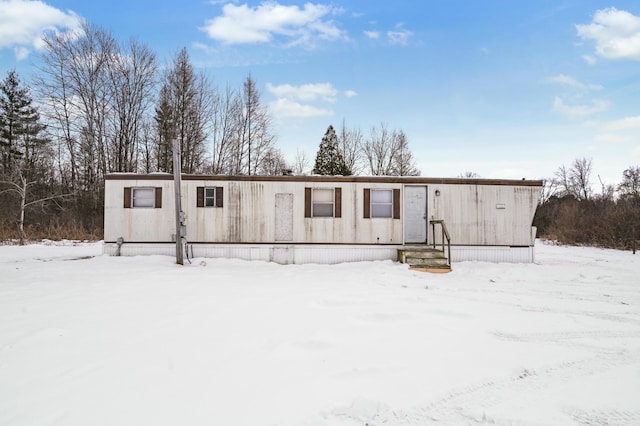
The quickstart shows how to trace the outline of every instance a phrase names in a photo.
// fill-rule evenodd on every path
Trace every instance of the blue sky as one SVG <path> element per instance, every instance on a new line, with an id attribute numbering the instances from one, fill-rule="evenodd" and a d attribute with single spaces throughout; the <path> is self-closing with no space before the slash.
<path id="1" fill-rule="evenodd" d="M 594 182 L 599 189 L 598 175 L 607 184 L 618 184 L 624 169 L 640 161 L 640 1 L 538 0 L 434 1 L 430 0 L 301 2 L 295 1 L 192 1 L 48 0 L 44 1 L 0 0 L 0 76 L 14 68 L 28 84 L 38 60 L 38 38 L 44 29 L 69 30 L 82 18 L 108 29 L 121 41 L 134 36 L 152 48 L 164 64 L 181 48 L 187 47 L 194 65 L 206 71 L 219 86 L 239 87 L 250 72 L 262 90 L 262 101 L 271 108 L 280 149 L 291 160 L 299 148 L 313 158 L 327 125 L 359 127 L 366 138 L 372 126 L 386 125 L 390 128 L 404 130 L 423 176 L 452 177 L 471 170 L 486 178 L 546 178 L 578 157 L 593 158 Z"/>

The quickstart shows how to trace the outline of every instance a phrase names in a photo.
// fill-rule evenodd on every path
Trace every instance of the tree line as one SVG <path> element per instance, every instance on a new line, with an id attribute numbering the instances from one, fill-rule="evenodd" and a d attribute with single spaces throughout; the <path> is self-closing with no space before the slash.
<path id="1" fill-rule="evenodd" d="M 33 237 L 101 238 L 104 200 L 104 175 L 113 172 L 173 172 L 173 141 L 180 145 L 182 173 L 197 173 L 239 175 L 274 175 L 292 172 L 326 174 L 327 170 L 312 168 L 305 152 L 299 151 L 293 163 L 288 163 L 276 145 L 277 140 L 268 107 L 262 103 L 260 90 L 252 76 L 248 75 L 240 87 L 216 87 L 206 74 L 196 71 L 185 48 L 176 53 L 168 65 L 161 67 L 154 52 L 135 39 L 120 43 L 109 31 L 87 22 L 83 24 L 81 35 L 68 33 L 50 34 L 43 38 L 43 50 L 31 86 L 24 85 L 15 71 L 10 71 L 0 85 L 0 240 L 25 237 L 27 231 Z M 399 130 L 389 130 L 386 125 L 372 127 L 370 137 L 365 138 L 358 129 L 347 129 L 344 123 L 339 135 L 330 126 L 320 145 L 319 156 L 327 136 L 338 147 L 328 157 L 346 167 L 333 174 L 418 174 L 404 133 Z"/>
<path id="2" fill-rule="evenodd" d="M 560 166 L 552 177 L 546 179 L 540 205 L 535 213 L 534 224 L 538 230 L 538 236 L 563 244 L 596 246 L 623 249 L 631 249 L 637 246 L 640 241 L 640 166 L 631 166 L 623 171 L 620 183 L 616 185 L 606 184 L 600 180 L 601 193 L 594 192 L 593 162 L 589 158 L 576 158 L 570 166 Z"/>

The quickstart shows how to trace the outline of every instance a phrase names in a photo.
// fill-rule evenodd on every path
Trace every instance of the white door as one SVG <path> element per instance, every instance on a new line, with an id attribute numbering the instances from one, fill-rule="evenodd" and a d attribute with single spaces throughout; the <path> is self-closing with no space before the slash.
<path id="1" fill-rule="evenodd" d="M 404 186 L 404 240 L 405 244 L 427 244 L 427 186 Z"/>
<path id="2" fill-rule="evenodd" d="M 293 241 L 293 194 L 289 193 L 279 193 L 275 195 L 275 241 Z"/>

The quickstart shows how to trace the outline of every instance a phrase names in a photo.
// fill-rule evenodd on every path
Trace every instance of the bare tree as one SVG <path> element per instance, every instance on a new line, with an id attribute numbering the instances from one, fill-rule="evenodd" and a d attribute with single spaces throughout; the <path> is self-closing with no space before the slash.
<path id="1" fill-rule="evenodd" d="M 569 195 L 574 197 L 579 200 L 587 200 L 591 198 L 592 191 L 591 184 L 592 160 L 584 158 L 575 158 L 571 167 L 567 169 L 564 165 L 558 168 L 555 174 L 555 179 L 558 186 L 560 195 Z"/>
<path id="2" fill-rule="evenodd" d="M 631 166 L 623 171 L 623 178 L 622 182 L 618 186 L 618 190 L 621 194 L 623 198 L 630 198 L 636 200 L 640 200 L 640 166 Z"/>
<path id="3" fill-rule="evenodd" d="M 41 75 L 35 82 L 40 89 L 45 107 L 43 111 L 50 118 L 66 140 L 73 167 L 72 176 L 72 188 L 79 182 L 80 188 L 89 193 L 96 193 L 100 191 L 102 175 L 107 171 L 106 147 L 108 138 L 107 131 L 107 121 L 111 112 L 111 99 L 113 92 L 108 80 L 108 69 L 112 60 L 117 54 L 117 44 L 114 38 L 105 30 L 85 22 L 79 37 L 68 33 L 54 34 L 43 39 L 44 47 L 42 58 Z"/>
<path id="4" fill-rule="evenodd" d="M 271 118 L 266 107 L 260 103 L 260 93 L 257 88 L 255 80 L 249 75 L 246 79 L 243 85 L 242 108 L 242 127 L 240 144 L 242 148 L 238 151 L 241 155 L 240 162 L 244 163 L 242 173 L 251 174 L 255 174 L 259 167 L 264 157 L 273 147 L 275 138 L 271 131 Z"/>
<path id="5" fill-rule="evenodd" d="M 168 172 L 172 171 L 171 161 L 172 153 L 171 140 L 175 137 L 180 145 L 182 170 L 186 173 L 194 173 L 203 171 L 204 167 L 206 151 L 207 128 L 213 103 L 213 92 L 207 78 L 202 74 L 196 74 L 185 47 L 175 55 L 171 67 L 165 75 L 156 108 L 155 121 L 156 121 L 158 166 L 159 170 Z"/>
<path id="6" fill-rule="evenodd" d="M 457 176 L 460 178 L 465 179 L 473 179 L 480 178 L 480 176 L 478 173 L 471 171 L 467 171 L 465 172 L 461 173 Z"/>
<path id="7" fill-rule="evenodd" d="M 107 68 L 113 93 L 112 100 L 114 114 L 111 118 L 113 128 L 111 138 L 109 162 L 109 171 L 117 171 L 132 172 L 136 170 L 142 129 L 144 125 L 144 118 L 150 106 L 157 73 L 157 65 L 154 53 L 147 47 L 132 39 L 126 48 L 114 54 Z"/>
<path id="8" fill-rule="evenodd" d="M 266 176 L 270 175 L 272 176 L 285 174 L 289 168 L 280 150 L 275 148 L 271 148 L 263 157 L 256 174 Z"/>
<path id="9" fill-rule="evenodd" d="M 362 147 L 363 141 L 363 137 L 360 129 L 351 129 L 347 128 L 346 121 L 347 120 L 343 119 L 341 128 L 338 134 L 338 148 L 342 155 L 346 165 L 353 175 L 357 175 L 361 173 L 363 168 L 362 163 L 363 152 Z"/>
<path id="10" fill-rule="evenodd" d="M 370 139 L 366 141 L 363 146 L 363 152 L 369 166 L 369 171 L 371 175 L 415 176 L 420 174 L 409 148 L 406 134 L 401 130 L 389 130 L 385 124 L 381 124 L 380 129 L 372 126 Z"/>
<path id="11" fill-rule="evenodd" d="M 24 227 L 25 223 L 25 213 L 27 208 L 33 205 L 44 203 L 48 201 L 53 201 L 71 196 L 72 194 L 59 194 L 40 196 L 34 196 L 31 190 L 32 187 L 41 183 L 38 181 L 34 181 L 28 182 L 20 170 L 13 173 L 17 175 L 19 184 L 12 180 L 0 180 L 0 184 L 6 186 L 6 189 L 0 191 L 0 195 L 7 193 L 14 193 L 18 195 L 19 199 L 19 218 L 18 222 L 19 236 L 19 244 L 24 245 L 26 236 Z"/>
<path id="12" fill-rule="evenodd" d="M 420 171 L 417 168 L 411 152 L 409 148 L 406 134 L 401 130 L 394 133 L 393 138 L 394 141 L 393 146 L 394 153 L 391 168 L 391 174 L 398 176 L 416 176 L 420 175 Z"/>
<path id="13" fill-rule="evenodd" d="M 293 165 L 292 170 L 295 175 L 304 175 L 308 174 L 311 167 L 311 161 L 306 152 L 302 149 L 298 148 L 296 152 L 296 156 L 295 156 Z"/>
<path id="14" fill-rule="evenodd" d="M 242 102 L 239 94 L 228 86 L 223 93 L 216 91 L 214 95 L 211 118 L 212 158 L 211 172 L 215 174 L 231 174 L 233 171 L 233 161 L 234 145 L 238 144 L 237 138 L 239 123 L 237 118 L 241 116 L 241 108 Z"/>
<path id="15" fill-rule="evenodd" d="M 370 138 L 366 140 L 363 146 L 363 151 L 369 166 L 369 173 L 375 176 L 386 175 L 390 175 L 394 152 L 393 151 L 393 137 L 392 132 L 388 129 L 386 124 L 382 123 L 379 129 L 373 126 L 370 131 Z"/>

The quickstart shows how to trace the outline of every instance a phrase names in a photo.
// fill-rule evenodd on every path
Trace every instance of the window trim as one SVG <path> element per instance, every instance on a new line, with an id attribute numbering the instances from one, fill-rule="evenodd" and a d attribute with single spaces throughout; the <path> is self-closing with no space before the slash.
<path id="1" fill-rule="evenodd" d="M 372 187 L 370 195 L 370 204 L 371 208 L 370 212 L 371 218 L 393 218 L 393 189 L 373 189 Z M 374 192 L 383 192 L 388 193 L 389 197 L 389 202 L 377 202 L 373 199 L 375 199 Z M 389 215 L 376 215 L 374 206 L 390 206 Z"/>
<path id="2" fill-rule="evenodd" d="M 196 203 L 197 207 L 210 208 L 219 208 L 223 207 L 224 191 L 224 187 L 214 186 L 198 186 L 196 189 Z M 206 200 L 212 198 L 206 196 L 207 189 L 214 189 L 214 195 L 213 199 L 214 201 L 213 205 L 207 205 Z"/>
<path id="3" fill-rule="evenodd" d="M 323 187 L 313 188 L 307 187 L 305 190 L 305 218 L 341 218 L 342 212 L 342 187 L 337 187 L 331 188 Z M 333 214 L 330 216 L 316 216 L 313 214 L 314 210 L 314 205 L 320 203 L 313 203 L 313 194 L 314 190 L 331 190 L 333 194 L 332 201 L 332 206 Z M 321 204 L 329 204 L 328 202 Z"/>
<path id="4" fill-rule="evenodd" d="M 124 187 L 124 208 L 147 209 L 158 208 L 162 208 L 162 187 L 138 186 L 134 187 Z M 134 195 L 135 191 L 141 189 L 152 190 L 154 191 L 153 200 L 153 206 L 135 206 L 134 203 Z"/>
<path id="5" fill-rule="evenodd" d="M 400 219 L 401 214 L 400 209 L 400 198 L 401 190 L 398 188 L 363 188 L 363 218 L 368 219 Z M 372 200 L 371 191 L 376 191 L 379 190 L 392 190 L 392 215 L 383 217 L 379 216 L 372 216 L 372 205 L 374 204 Z"/>

